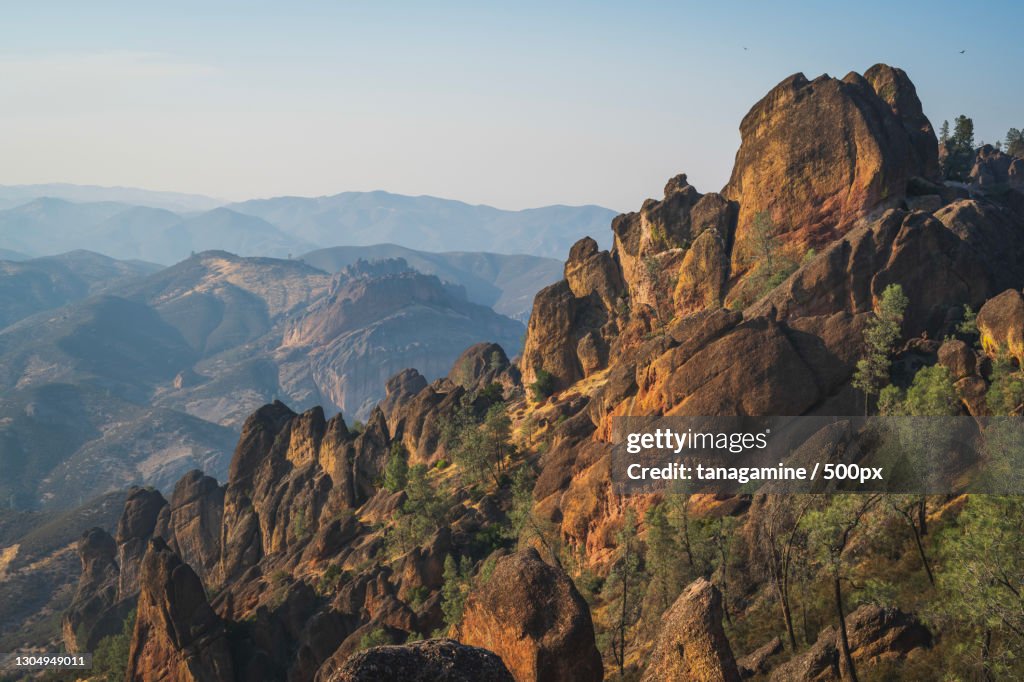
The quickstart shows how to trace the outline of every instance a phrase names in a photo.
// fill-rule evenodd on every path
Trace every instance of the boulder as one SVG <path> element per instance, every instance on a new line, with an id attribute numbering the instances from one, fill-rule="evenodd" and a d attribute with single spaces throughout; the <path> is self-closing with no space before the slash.
<path id="1" fill-rule="evenodd" d="M 567 281 L 563 280 L 541 290 L 535 297 L 520 365 L 522 369 L 523 382 L 526 386 L 535 381 L 539 370 L 544 370 L 556 376 L 560 388 L 570 385 L 581 378 L 583 374 L 576 352 L 580 337 L 590 330 L 581 330 L 578 322 L 583 305 L 574 295 Z"/>
<path id="2" fill-rule="evenodd" d="M 677 315 L 685 315 L 692 312 L 720 307 L 724 299 L 726 285 L 729 273 L 729 256 L 725 242 L 718 230 L 711 228 L 701 233 L 695 240 L 684 256 L 673 295 L 674 307 Z"/>
<path id="3" fill-rule="evenodd" d="M 689 585 L 662 617 L 661 628 L 647 667 L 642 678 L 642 682 L 659 682 L 663 680 L 686 680 L 694 682 L 740 682 L 740 673 L 722 625 L 723 612 L 721 592 L 706 579 L 700 578 Z"/>
<path id="4" fill-rule="evenodd" d="M 392 412 L 398 405 L 414 396 L 427 387 L 428 383 L 425 377 L 417 370 L 413 368 L 403 370 L 389 379 L 385 386 L 385 399 L 381 402 L 381 407 L 390 421 Z"/>
<path id="5" fill-rule="evenodd" d="M 608 251 L 600 251 L 594 238 L 586 237 L 577 242 L 572 248 L 564 268 L 564 276 L 574 296 L 578 298 L 584 298 L 592 294 L 598 298 L 607 309 L 612 310 L 617 304 L 618 299 L 624 294 L 625 288 L 620 269 Z"/>
<path id="6" fill-rule="evenodd" d="M 1021 159 L 1016 158 L 996 149 L 991 145 L 985 144 L 976 151 L 975 160 L 968 178 L 969 183 L 983 189 L 993 189 L 1000 186 L 1013 185 L 1020 185 L 1024 179 L 1020 172 L 1024 170 L 1024 164 Z"/>
<path id="7" fill-rule="evenodd" d="M 1017 289 L 1010 289 L 986 301 L 977 314 L 977 324 L 981 337 L 982 346 L 985 352 L 992 356 L 1007 353 L 1016 359 L 1020 363 L 1024 364 L 1024 297 Z"/>
<path id="8" fill-rule="evenodd" d="M 503 348 L 496 343 L 484 342 L 471 345 L 455 360 L 447 379 L 469 391 L 474 391 L 483 389 L 492 384 L 504 384 L 511 386 L 519 381 L 518 370 L 512 366 Z"/>
<path id="9" fill-rule="evenodd" d="M 492 576 L 468 596 L 461 626 L 461 642 L 495 651 L 518 682 L 538 682 L 572 680 L 580 682 L 603 679 L 602 660 L 596 646 L 589 608 L 565 571 L 544 563 L 535 549 L 530 548 L 497 560 Z"/>
<path id="10" fill-rule="evenodd" d="M 335 672 L 318 677 L 318 682 L 433 682 L 437 681 L 454 682 L 513 682 L 513 678 L 498 656 L 487 650 L 462 644 L 448 639 L 432 639 L 399 646 L 376 646 L 353 655 Z"/>
<path id="11" fill-rule="evenodd" d="M 938 350 L 938 362 L 948 370 L 954 382 L 974 374 L 976 366 L 976 357 L 972 349 L 963 341 L 956 339 L 951 339 L 942 343 Z"/>

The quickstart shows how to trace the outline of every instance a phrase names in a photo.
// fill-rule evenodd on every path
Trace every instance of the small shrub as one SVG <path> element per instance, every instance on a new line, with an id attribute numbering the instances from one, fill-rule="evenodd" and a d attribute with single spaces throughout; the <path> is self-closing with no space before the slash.
<path id="1" fill-rule="evenodd" d="M 362 636 L 359 642 L 358 649 L 360 651 L 378 646 L 387 645 L 392 643 L 389 637 L 383 628 L 377 628 Z"/>
<path id="2" fill-rule="evenodd" d="M 128 615 L 125 620 L 120 634 L 108 636 L 101 639 L 94 655 L 91 679 L 102 680 L 109 682 L 119 682 L 125 679 L 128 665 L 129 653 L 137 612 L 133 609 Z"/>
<path id="3" fill-rule="evenodd" d="M 536 373 L 536 379 L 530 386 L 534 399 L 539 402 L 544 400 L 554 394 L 556 387 L 556 377 L 551 373 L 543 369 L 538 369 Z"/>
<path id="4" fill-rule="evenodd" d="M 408 602 L 409 606 L 416 610 L 426 601 L 430 594 L 429 590 L 426 586 L 420 585 L 410 589 L 408 595 Z"/>

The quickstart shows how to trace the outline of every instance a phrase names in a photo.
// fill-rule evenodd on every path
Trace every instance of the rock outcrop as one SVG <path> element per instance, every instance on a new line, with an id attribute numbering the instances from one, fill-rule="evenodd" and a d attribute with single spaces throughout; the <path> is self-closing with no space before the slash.
<path id="1" fill-rule="evenodd" d="M 92 528 L 84 533 L 78 544 L 78 553 L 83 567 L 75 596 L 62 621 L 63 640 L 67 650 L 74 652 L 92 652 L 103 637 L 119 633 L 127 610 L 117 608 L 119 571 L 116 561 L 117 546 L 113 538 L 100 528 Z"/>
<path id="2" fill-rule="evenodd" d="M 744 118 L 740 127 L 742 140 L 724 196 L 740 204 L 732 262 L 734 269 L 746 269 L 757 256 L 759 233 L 767 222 L 755 227 L 759 214 L 770 220 L 772 234 L 802 253 L 809 247 L 819 247 L 849 230 L 859 219 L 878 209 L 898 206 L 907 193 L 908 184 L 915 176 L 933 180 L 938 177 L 937 141 L 910 80 L 902 70 L 878 64 L 864 74 L 850 73 L 841 80 L 824 75 L 811 81 L 798 72 L 772 89 Z"/>
<path id="3" fill-rule="evenodd" d="M 151 540 L 142 561 L 139 581 L 141 590 L 138 602 L 136 623 L 131 645 L 126 679 L 131 681 L 174 680 L 178 682 L 202 682 L 234 679 L 234 669 L 224 624 L 209 605 L 199 577 L 170 550 L 161 538 Z"/>
<path id="4" fill-rule="evenodd" d="M 158 522 L 167 507 L 167 501 L 158 490 L 149 487 L 137 488 L 131 490 L 125 503 L 124 511 L 119 521 L 115 537 L 118 549 L 119 581 L 118 596 L 122 599 L 133 596 L 139 592 L 139 580 L 140 566 L 150 539 L 158 532 Z"/>
<path id="5" fill-rule="evenodd" d="M 774 656 L 782 652 L 784 648 L 782 641 L 779 637 L 773 637 L 772 639 L 751 653 L 737 660 L 737 666 L 741 676 L 744 679 L 767 673 L 769 669 L 769 660 Z"/>
<path id="6" fill-rule="evenodd" d="M 220 538 L 223 516 L 225 488 L 214 479 L 197 470 L 193 470 L 184 476 L 175 487 L 170 501 L 168 542 L 173 550 L 206 581 L 211 581 L 221 557 Z"/>
<path id="7" fill-rule="evenodd" d="M 991 355 L 1007 354 L 1016 358 L 1020 363 L 1024 364 L 1024 297 L 1019 290 L 1010 289 L 985 302 L 978 313 L 977 324 L 983 349 Z"/>
<path id="8" fill-rule="evenodd" d="M 915 649 L 932 645 L 932 635 L 916 618 L 897 609 L 865 604 L 846 616 L 846 623 L 852 657 L 856 665 L 870 666 L 882 661 L 902 659 Z M 773 670 L 770 679 L 779 682 L 839 682 L 842 678 L 836 628 L 830 626 L 821 633 L 812 647 Z"/>
<path id="9" fill-rule="evenodd" d="M 655 497 L 620 498 L 611 482 L 611 421 L 620 415 L 860 415 L 864 398 L 850 386 L 866 326 L 888 284 L 899 284 L 910 299 L 892 377 L 900 386 L 924 362 L 946 366 L 970 415 L 984 414 L 989 361 L 958 328 L 966 305 L 982 309 L 977 320 L 988 354 L 1024 352 L 1024 204 L 1015 192 L 951 192 L 935 183 L 935 137 L 905 73 L 880 65 L 843 79 L 793 77 L 776 88 L 746 118 L 734 177 L 722 194 L 697 192 L 682 174 L 669 180 L 662 197 L 614 220 L 614 248 L 605 252 L 589 237 L 572 246 L 562 280 L 537 294 L 519 369 L 498 344 L 468 344 L 449 371 L 373 368 L 354 378 L 341 354 L 322 353 L 319 377 L 309 377 L 309 397 L 387 384 L 384 402 L 360 404 L 361 426 L 313 407 L 299 414 L 278 401 L 260 408 L 245 421 L 224 488 L 195 471 L 180 481 L 169 504 L 149 493 L 133 493 L 118 535 L 119 553 L 130 570 L 117 581 L 142 588 L 132 670 L 196 678 L 233 672 L 238 679 L 431 679 L 600 680 L 604 669 L 589 608 L 567 574 L 495 531 L 517 511 L 504 477 L 493 487 L 468 485 L 446 442 L 447 426 L 505 400 L 518 437 L 513 466 L 537 466 L 533 513 L 595 575 L 604 576 L 615 559 L 615 537 L 629 508 L 642 514 Z M 659 621 L 635 628 L 626 654 L 647 679 L 728 680 L 773 674 L 777 680 L 834 679 L 839 667 L 834 631 L 825 630 L 814 646 L 776 667 L 777 640 L 736 662 L 723 629 L 723 594 L 702 578 L 688 586 Z M 352 333 L 379 314 L 405 319 L 399 302 L 412 295 L 418 311 L 435 310 L 456 293 L 434 280 L 425 283 L 394 262 L 378 272 L 365 264 L 339 278 L 314 314 L 289 317 L 283 365 L 295 369 L 307 350 Z M 864 606 L 847 618 L 857 662 L 895 661 L 930 642 L 930 634 L 911 615 Z M 385 466 L 398 442 L 442 498 L 425 515 L 437 526 L 409 531 L 407 511 L 430 494 L 381 487 Z M 436 640 L 398 646 L 445 625 L 444 566 L 447 557 L 459 558 L 469 592 L 456 633 L 464 644 Z M 763 600 L 771 589 L 755 571 L 730 574 L 730 614 Z M 82 584 L 81 615 L 91 614 L 90 595 L 106 608 L 111 574 L 103 549 Z M 691 513 L 755 517 L 764 505 L 739 499 L 700 499 Z M 540 401 L 523 391 L 543 370 L 554 375 L 556 394 Z M 814 448 L 842 449 L 844 428 L 822 429 Z M 756 278 L 772 253 L 786 255 L 786 269 Z M 736 562 L 755 552 L 747 533 L 736 533 Z M 757 235 L 756 221 L 767 214 L 779 234 Z M 739 630 L 736 641 L 762 643 L 760 633 Z M 298 369 L 281 372 L 281 382 L 300 383 Z M 417 363 L 413 346 L 401 364 Z M 199 580 L 215 595 L 208 603 Z"/>
<path id="10" fill-rule="evenodd" d="M 491 577 L 468 597 L 461 627 L 461 642 L 494 651 L 504 662 L 518 682 L 540 682 L 564 680 L 600 680 L 604 677 L 601 657 L 595 645 L 593 626 L 588 607 L 565 572 L 542 561 L 537 551 L 532 548 L 498 559 Z"/>
<path id="11" fill-rule="evenodd" d="M 502 387 L 503 394 L 512 391 L 520 382 L 519 370 L 512 365 L 503 347 L 497 343 L 483 342 L 469 347 L 455 360 L 447 377 L 449 381 L 468 391 L 480 391 L 494 384 Z"/>
<path id="12" fill-rule="evenodd" d="M 1019 187 L 1024 186 L 1024 159 L 1017 158 L 1009 155 L 986 144 L 977 150 L 974 164 L 971 169 L 968 180 L 971 184 L 983 189 L 997 189 L 1008 186 L 1013 187 Z"/>
<path id="13" fill-rule="evenodd" d="M 722 599 L 720 591 L 704 579 L 698 579 L 687 588 L 663 616 L 661 627 L 655 647 L 643 677 L 644 682 L 655 682 L 672 679 L 699 682 L 740 682 L 740 673 L 722 625 Z"/>
<path id="14" fill-rule="evenodd" d="M 426 640 L 401 646 L 379 646 L 357 653 L 346 661 L 337 672 L 318 676 L 318 682 L 378 682 L 389 680 L 408 682 L 431 682 L 442 680 L 449 682 L 513 682 L 513 678 L 498 656 L 483 649 L 463 645 L 451 640 Z"/>

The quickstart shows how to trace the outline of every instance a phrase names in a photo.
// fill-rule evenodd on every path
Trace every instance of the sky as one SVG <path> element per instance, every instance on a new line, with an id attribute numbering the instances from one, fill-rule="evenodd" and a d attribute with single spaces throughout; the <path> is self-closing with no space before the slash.
<path id="1" fill-rule="evenodd" d="M 317 196 L 364 189 L 432 195 L 512 209 L 554 204 L 597 204 L 623 211 L 636 209 L 680 171 L 702 192 L 721 190 L 730 173 L 742 117 L 773 85 L 792 73 L 844 75 L 882 61 L 907 70 L 935 127 L 963 112 L 974 119 L 977 141 L 1001 139 L 1010 127 L 1024 128 L 1024 42 L 1014 37 L 1024 21 L 1024 2 L 706 2 L 286 2 L 53 2 L 4 3 L 0 42 L 0 184 L 71 182 L 199 193 L 229 200 L 286 195 Z"/>

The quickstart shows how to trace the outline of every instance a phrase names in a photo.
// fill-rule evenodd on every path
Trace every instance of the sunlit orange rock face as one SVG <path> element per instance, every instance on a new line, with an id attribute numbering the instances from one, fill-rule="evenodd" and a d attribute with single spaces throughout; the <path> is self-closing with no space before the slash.
<path id="1" fill-rule="evenodd" d="M 741 122 L 741 142 L 731 178 L 722 194 L 740 204 L 732 262 L 734 271 L 743 271 L 756 255 L 754 220 L 761 213 L 769 217 L 777 233 L 799 250 L 821 245 L 844 233 L 860 218 L 876 210 L 899 205 L 912 178 L 935 179 L 938 173 L 937 141 L 911 81 L 901 69 L 878 64 L 862 75 L 850 73 L 841 80 L 825 75 L 810 81 L 800 72 L 784 80 L 755 105 Z"/>
<path id="2" fill-rule="evenodd" d="M 173 553 L 160 538 L 150 542 L 142 563 L 137 618 L 132 642 L 126 679 L 140 682 L 148 680 L 174 680 L 182 682 L 234 679 L 233 666 L 224 624 L 217 616 L 207 601 L 204 589 L 197 575 Z"/>
<path id="3" fill-rule="evenodd" d="M 518 682 L 555 682 L 561 680 L 598 681 L 603 678 L 601 657 L 596 647 L 592 622 L 588 607 L 566 572 L 542 561 L 535 549 L 529 549 L 498 560 L 490 580 L 479 590 L 470 596 L 463 619 L 461 642 L 497 652 Z"/>

